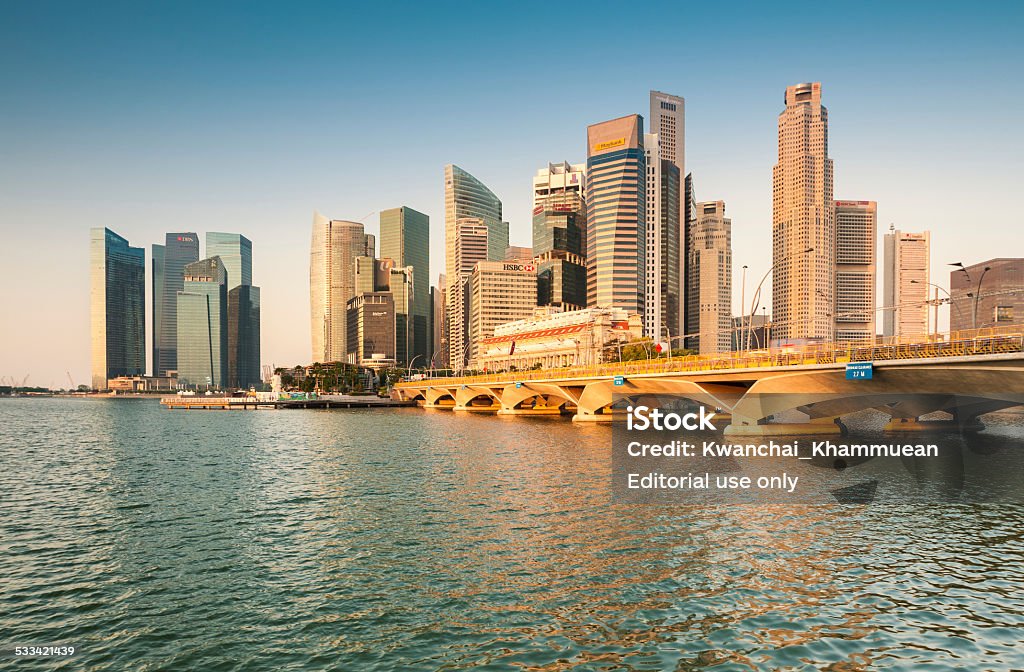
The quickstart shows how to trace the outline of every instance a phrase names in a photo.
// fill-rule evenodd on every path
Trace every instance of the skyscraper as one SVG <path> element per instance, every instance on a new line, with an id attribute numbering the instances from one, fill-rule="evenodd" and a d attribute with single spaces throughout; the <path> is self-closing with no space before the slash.
<path id="1" fill-rule="evenodd" d="M 883 285 L 883 336 L 905 340 L 917 340 L 928 336 L 928 297 L 930 270 L 930 233 L 926 231 L 921 233 L 902 232 L 890 226 L 890 232 L 884 235 Z"/>
<path id="2" fill-rule="evenodd" d="M 821 83 L 791 85 L 785 91 L 785 108 L 778 118 L 778 161 L 773 170 L 773 338 L 833 340 L 834 334 L 836 236 L 834 218 L 833 183 L 833 162 L 828 156 L 828 125 L 827 110 L 821 103 Z"/>
<path id="3" fill-rule="evenodd" d="M 467 284 L 468 322 L 468 366 L 472 369 L 480 368 L 481 347 L 485 339 L 492 337 L 496 326 L 531 317 L 537 305 L 537 288 L 536 267 L 533 263 L 482 261 L 474 265 Z"/>
<path id="4" fill-rule="evenodd" d="M 486 224 L 480 218 L 462 218 L 457 223 L 457 233 L 452 257 L 453 275 L 447 275 L 447 311 L 449 367 L 457 371 L 464 369 L 468 362 L 468 309 L 467 284 L 474 267 L 479 262 L 487 260 L 489 246 L 488 241 L 489 230 Z"/>
<path id="5" fill-rule="evenodd" d="M 835 202 L 836 252 L 836 280 L 835 341 L 874 341 L 876 334 L 875 308 L 876 266 L 877 207 L 875 201 L 858 201 L 844 200 Z"/>
<path id="6" fill-rule="evenodd" d="M 185 265 L 199 260 L 199 238 L 195 232 L 165 233 L 165 243 L 152 245 L 152 358 L 153 376 L 165 377 L 168 372 L 177 370 L 177 293 L 183 289 Z"/>
<path id="7" fill-rule="evenodd" d="M 651 132 L 643 137 L 647 164 L 647 187 L 645 296 L 644 335 L 658 340 L 667 337 L 666 331 L 673 337 L 681 334 L 682 266 L 680 260 L 681 243 L 680 206 L 682 194 L 679 169 L 674 162 L 661 157 L 660 136 Z"/>
<path id="8" fill-rule="evenodd" d="M 232 233 L 209 232 L 207 236 L 206 246 L 207 258 L 215 256 L 220 258 L 226 272 L 228 292 L 228 371 L 226 385 L 237 388 L 247 388 L 260 384 L 260 288 L 252 285 L 252 242 L 243 235 Z"/>
<path id="9" fill-rule="evenodd" d="M 242 234 L 214 232 L 209 232 L 206 236 L 206 258 L 220 257 L 226 273 L 229 290 L 240 285 L 252 285 L 252 242 Z"/>
<path id="10" fill-rule="evenodd" d="M 447 320 L 446 316 L 447 288 L 446 275 L 442 273 L 438 277 L 438 282 L 432 289 L 433 324 L 434 338 L 434 352 L 432 356 L 432 367 L 445 368 L 449 366 L 449 353 L 447 343 Z"/>
<path id="11" fill-rule="evenodd" d="M 539 170 L 533 180 L 533 241 L 532 254 L 537 260 L 538 305 L 559 307 L 566 311 L 583 308 L 587 306 L 586 234 L 587 230 L 585 190 L 586 186 L 586 165 L 564 163 L 549 164 L 547 168 Z"/>
<path id="12" fill-rule="evenodd" d="M 697 220 L 691 230 L 691 240 L 689 246 L 690 259 L 688 265 L 691 270 L 691 283 L 687 290 L 696 298 L 696 347 L 701 354 L 728 352 L 732 345 L 732 289 L 731 220 L 725 217 L 725 201 L 696 203 Z"/>
<path id="13" fill-rule="evenodd" d="M 346 337 L 347 302 L 354 294 L 354 268 L 355 258 L 361 256 L 373 256 L 372 251 L 368 254 L 368 241 L 361 223 L 329 219 L 315 211 L 313 219 L 310 270 L 310 289 L 312 360 L 316 362 L 344 362 L 347 354 Z"/>
<path id="14" fill-rule="evenodd" d="M 183 288 L 177 295 L 177 322 L 178 380 L 181 385 L 197 388 L 224 388 L 227 384 L 228 370 L 228 305 L 227 274 L 224 264 L 219 257 L 212 257 L 188 264 L 185 268 Z"/>
<path id="15" fill-rule="evenodd" d="M 380 257 L 393 259 L 396 267 L 410 269 L 409 276 L 412 297 L 410 311 L 410 347 L 408 355 L 410 361 L 417 358 L 416 365 L 427 365 L 434 350 L 431 306 L 430 300 L 429 231 L 429 217 L 409 207 L 404 206 L 380 212 Z M 409 363 L 399 359 L 401 364 Z M 399 340 L 405 339 L 400 333 Z"/>
<path id="16" fill-rule="evenodd" d="M 109 379 L 124 376 L 144 375 L 146 367 L 145 342 L 145 267 L 144 248 L 131 247 L 126 239 L 106 228 L 92 228 L 90 232 L 90 311 L 92 387 L 96 389 L 107 389 Z"/>
<path id="17" fill-rule="evenodd" d="M 660 293 L 658 310 L 662 324 L 667 327 L 673 337 L 685 333 L 685 280 L 688 234 L 686 227 L 694 213 L 688 213 L 685 185 L 685 100 L 681 97 L 657 91 L 650 91 L 649 131 L 658 137 L 657 155 L 663 163 L 657 169 L 660 180 L 656 187 L 648 186 L 648 196 L 652 194 L 660 201 L 656 209 L 659 216 L 659 279 L 653 286 Z M 653 247 L 648 240 L 648 251 Z M 650 176 L 651 166 L 649 160 L 648 169 Z"/>
<path id="18" fill-rule="evenodd" d="M 643 143 L 643 118 L 639 115 L 630 115 L 589 126 L 587 132 L 587 230 L 588 306 L 622 308 L 633 314 L 643 314 L 645 306 L 647 169 Z"/>

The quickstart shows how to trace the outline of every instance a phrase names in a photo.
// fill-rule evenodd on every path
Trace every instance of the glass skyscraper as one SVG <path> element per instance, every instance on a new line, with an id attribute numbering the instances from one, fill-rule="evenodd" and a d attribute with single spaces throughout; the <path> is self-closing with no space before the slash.
<path id="1" fill-rule="evenodd" d="M 193 232 L 166 233 L 164 245 L 154 244 L 152 248 L 152 358 L 153 376 L 165 376 L 170 371 L 177 371 L 177 293 L 183 289 L 185 265 L 199 260 L 199 237 Z"/>
<path id="2" fill-rule="evenodd" d="M 92 228 L 90 232 L 90 297 L 92 388 L 107 389 L 109 379 L 124 376 L 144 375 L 146 367 L 145 344 L 145 248 L 131 247 L 126 239 L 106 228 Z"/>
<path id="3" fill-rule="evenodd" d="M 227 278 L 228 304 L 228 375 L 225 383 L 232 388 L 248 388 L 260 384 L 260 289 L 252 285 L 252 242 L 241 234 L 217 232 L 207 233 L 206 257 L 219 257 L 223 263 Z"/>
<path id="4" fill-rule="evenodd" d="M 547 168 L 539 170 L 533 181 L 534 190 L 533 231 L 531 257 L 535 257 L 537 262 L 538 294 L 537 305 L 552 305 L 568 311 L 583 308 L 587 306 L 586 242 L 585 165 L 558 164 L 549 164 Z"/>
<path id="5" fill-rule="evenodd" d="M 404 206 L 380 212 L 380 257 L 393 259 L 397 268 L 411 267 L 411 300 L 409 348 L 408 356 L 411 362 L 416 357 L 416 365 L 428 365 L 434 352 L 431 300 L 430 291 L 429 242 L 429 217 L 409 207 Z M 404 333 L 400 333 L 397 338 L 404 347 Z M 400 359 L 400 364 L 408 363 Z"/>
<path id="6" fill-rule="evenodd" d="M 184 276 L 184 288 L 177 296 L 177 319 L 178 375 L 179 383 L 190 387 L 205 388 L 222 388 L 227 384 L 228 368 L 228 297 L 226 271 L 220 257 L 212 257 L 186 265 Z"/>

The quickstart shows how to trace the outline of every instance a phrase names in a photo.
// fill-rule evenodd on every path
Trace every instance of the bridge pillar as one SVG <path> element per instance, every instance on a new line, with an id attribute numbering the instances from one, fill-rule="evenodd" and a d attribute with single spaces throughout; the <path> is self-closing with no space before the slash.
<path id="1" fill-rule="evenodd" d="M 813 418 L 806 422 L 794 423 L 775 423 L 766 418 L 758 420 L 739 416 L 734 414 L 729 425 L 725 427 L 724 436 L 775 438 L 797 436 L 832 435 L 845 435 L 846 427 L 840 422 L 838 417 L 827 417 Z"/>

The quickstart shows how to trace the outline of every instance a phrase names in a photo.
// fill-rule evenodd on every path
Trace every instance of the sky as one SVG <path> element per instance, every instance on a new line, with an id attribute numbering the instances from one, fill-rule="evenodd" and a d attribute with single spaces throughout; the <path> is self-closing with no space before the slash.
<path id="1" fill-rule="evenodd" d="M 648 114 L 648 91 L 654 88 L 686 98 L 686 170 L 693 173 L 698 200 L 724 200 L 733 225 L 734 305 L 738 314 L 741 266 L 748 265 L 748 289 L 771 265 L 771 174 L 785 86 L 820 80 L 829 117 L 829 153 L 835 164 L 835 198 L 878 201 L 879 237 L 889 227 L 932 232 L 932 281 L 949 287 L 949 262 L 1024 255 L 1023 211 L 1015 202 L 1024 174 L 1024 3 L 879 3 L 381 3 L 87 3 L 42 2 L 4 4 L 0 29 L 0 267 L 6 280 L 0 293 L 0 376 L 55 388 L 89 381 L 88 230 L 105 225 L 148 251 L 169 231 L 238 231 L 253 240 L 253 283 L 262 287 L 263 363 L 289 366 L 310 361 L 308 269 L 312 213 L 365 222 L 368 233 L 378 231 L 378 211 L 405 204 L 431 217 L 431 278 L 443 271 L 443 166 L 454 162 L 478 177 L 502 199 L 512 244 L 530 245 L 531 176 L 550 161 L 584 162 L 586 125 L 631 113 Z"/>

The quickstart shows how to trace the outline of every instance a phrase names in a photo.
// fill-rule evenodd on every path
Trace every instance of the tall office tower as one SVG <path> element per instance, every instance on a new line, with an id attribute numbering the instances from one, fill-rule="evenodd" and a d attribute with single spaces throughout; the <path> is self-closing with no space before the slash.
<path id="1" fill-rule="evenodd" d="M 458 220 L 466 218 L 478 218 L 488 227 L 488 241 L 487 260 L 503 260 L 508 243 L 508 223 L 502 219 L 502 203 L 485 185 L 469 173 L 457 166 L 450 164 L 445 167 L 445 230 L 446 252 L 446 273 L 450 278 L 455 277 L 451 260 L 453 255 Z"/>
<path id="2" fill-rule="evenodd" d="M 315 211 L 313 219 L 310 271 L 310 288 L 312 361 L 317 362 L 344 362 L 347 354 L 346 339 L 347 300 L 354 296 L 354 268 L 356 256 L 374 256 L 367 253 L 368 243 L 362 224 L 355 222 L 329 219 Z"/>
<path id="3" fill-rule="evenodd" d="M 176 329 L 177 293 L 182 290 L 184 281 L 184 268 L 188 264 L 199 260 L 199 238 L 195 232 L 165 233 L 165 245 L 153 244 L 152 249 L 152 369 L 154 376 L 163 377 L 170 371 L 177 371 L 177 333 Z"/>
<path id="4" fill-rule="evenodd" d="M 647 168 L 643 144 L 643 118 L 639 115 L 628 116 L 588 126 L 586 197 L 587 226 L 588 307 L 623 308 L 631 314 L 643 314 L 645 306 Z"/>
<path id="5" fill-rule="evenodd" d="M 347 302 L 347 362 L 354 365 L 374 367 L 393 364 L 398 361 L 396 357 L 396 335 L 395 308 L 393 296 L 390 292 L 360 292 Z"/>
<path id="6" fill-rule="evenodd" d="M 107 389 L 109 379 L 124 376 L 144 375 L 146 367 L 145 342 L 145 267 L 144 248 L 131 247 L 127 240 L 110 230 L 102 227 L 90 229 L 90 312 L 92 387 L 96 389 Z"/>
<path id="7" fill-rule="evenodd" d="M 225 385 L 235 388 L 247 388 L 260 384 L 260 288 L 252 285 L 252 243 L 247 237 L 236 233 L 208 232 L 206 239 L 206 258 L 219 257 L 225 269 L 228 292 L 228 374 Z"/>
<path id="8" fill-rule="evenodd" d="M 697 204 L 692 173 L 687 175 L 684 181 L 683 198 L 684 205 L 682 215 L 683 223 L 681 235 L 681 257 L 683 261 L 683 269 L 681 277 L 682 291 L 681 308 L 683 327 L 683 333 L 689 336 L 683 340 L 683 347 L 693 350 L 699 350 L 700 319 L 699 277 L 697 270 L 690 267 L 691 251 L 691 243 L 693 236 L 693 228 L 696 224 L 697 214 Z"/>
<path id="9" fill-rule="evenodd" d="M 950 275 L 950 295 L 951 301 L 950 316 L 951 332 L 976 328 L 998 327 L 1024 324 L 1024 258 L 996 258 L 952 271 Z"/>
<path id="10" fill-rule="evenodd" d="M 476 263 L 487 260 L 489 245 L 489 230 L 484 221 L 478 218 L 462 218 L 457 223 L 457 233 L 452 257 L 453 275 L 446 274 L 448 284 L 447 291 L 446 321 L 448 328 L 449 367 L 457 371 L 464 369 L 468 362 L 467 338 L 468 334 L 468 315 L 467 282 Z"/>
<path id="11" fill-rule="evenodd" d="M 429 229 L 429 216 L 405 206 L 383 211 L 380 215 L 380 257 L 393 259 L 397 268 L 410 268 L 409 275 L 412 295 L 409 327 L 411 340 L 408 356 L 419 366 L 428 365 L 434 349 L 432 321 L 433 317 L 430 302 Z M 407 363 L 400 358 L 401 363 Z"/>
<path id="12" fill-rule="evenodd" d="M 468 368 L 474 369 L 479 368 L 479 359 L 484 339 L 492 337 L 496 326 L 514 321 L 532 317 L 537 305 L 537 282 L 535 266 L 529 263 L 482 261 L 475 265 L 468 281 Z"/>
<path id="13" fill-rule="evenodd" d="M 828 157 L 828 135 L 827 110 L 821 103 L 821 83 L 809 83 L 787 87 L 785 95 L 785 109 L 778 117 L 778 162 L 773 169 L 773 338 L 833 341 L 834 334 L 836 233 L 834 224 L 833 163 Z"/>
<path id="14" fill-rule="evenodd" d="M 431 292 L 433 314 L 434 351 L 432 355 L 432 366 L 439 368 L 446 368 L 449 364 L 447 341 L 446 296 L 446 274 L 439 274 L 437 285 L 433 287 Z"/>
<path id="15" fill-rule="evenodd" d="M 250 240 L 241 234 L 214 232 L 209 232 L 206 236 L 206 253 L 205 258 L 220 257 L 225 269 L 227 276 L 228 289 L 242 285 L 252 285 L 252 244 Z"/>
<path id="16" fill-rule="evenodd" d="M 538 305 L 559 307 L 564 310 L 575 310 L 587 307 L 586 230 L 586 165 L 563 162 L 539 170 L 533 180 L 533 250 L 537 263 L 538 291 Z"/>
<path id="17" fill-rule="evenodd" d="M 687 211 L 687 197 L 685 186 L 685 100 L 681 97 L 657 91 L 650 91 L 649 131 L 658 136 L 658 156 L 664 162 L 671 164 L 671 169 L 663 163 L 660 169 L 662 179 L 661 186 L 654 192 L 666 205 L 660 206 L 662 238 L 661 247 L 661 320 L 674 337 L 685 333 L 685 270 L 687 257 L 686 248 L 688 215 L 694 215 Z"/>
<path id="18" fill-rule="evenodd" d="M 835 341 L 868 341 L 873 343 L 876 335 L 875 309 L 876 265 L 877 206 L 875 201 L 835 201 L 836 255 L 836 278 Z"/>
<path id="19" fill-rule="evenodd" d="M 697 299 L 695 348 L 702 354 L 729 352 L 732 345 L 732 283 L 731 220 L 725 217 L 725 201 L 700 202 L 696 206 L 697 220 L 691 231 L 688 266 L 692 271 L 692 283 L 688 289 Z"/>
<path id="20" fill-rule="evenodd" d="M 917 340 L 928 336 L 928 296 L 930 272 L 930 235 L 928 231 L 917 233 L 902 232 L 890 226 L 890 232 L 884 235 L 883 286 L 883 336 L 906 340 Z"/>
<path id="21" fill-rule="evenodd" d="M 372 234 L 364 234 L 364 238 L 363 243 L 364 247 L 363 254 L 370 257 L 376 257 L 376 237 Z"/>
<path id="22" fill-rule="evenodd" d="M 379 283 L 377 277 L 377 266 L 378 260 L 369 256 L 359 256 L 355 258 L 353 267 L 354 271 L 353 290 L 355 294 L 364 293 L 368 293 L 378 291 Z"/>
<path id="23" fill-rule="evenodd" d="M 195 388 L 222 388 L 227 385 L 228 369 L 228 305 L 227 270 L 221 259 L 217 256 L 190 263 L 185 267 L 183 289 L 177 295 L 177 323 L 178 379 L 180 384 Z"/>
<path id="24" fill-rule="evenodd" d="M 647 250 L 645 276 L 645 306 L 644 332 L 646 336 L 659 339 L 679 336 L 683 326 L 681 322 L 682 266 L 680 262 L 681 236 L 680 214 L 681 189 L 679 168 L 672 162 L 661 157 L 659 134 L 645 134 L 644 144 L 647 164 L 647 195 L 646 236 Z"/>

